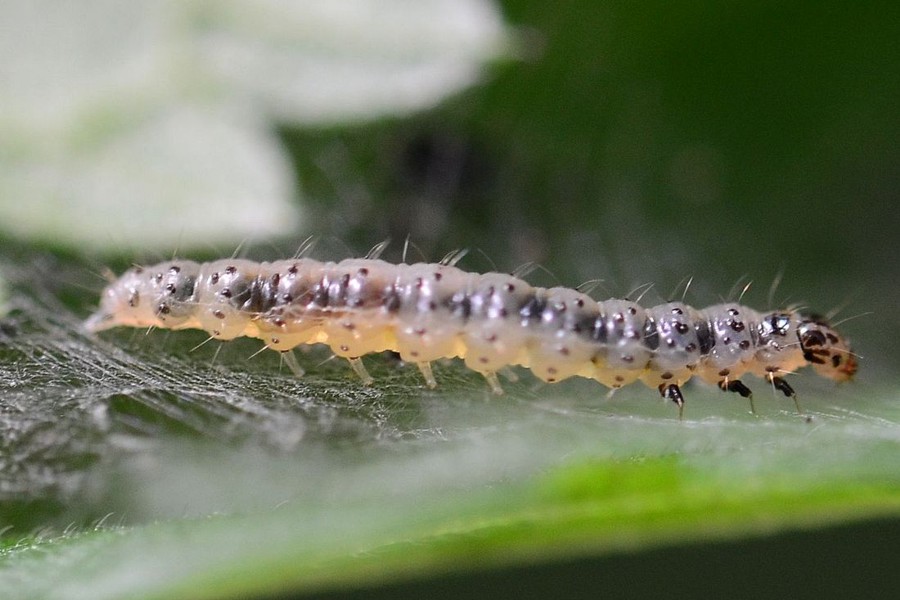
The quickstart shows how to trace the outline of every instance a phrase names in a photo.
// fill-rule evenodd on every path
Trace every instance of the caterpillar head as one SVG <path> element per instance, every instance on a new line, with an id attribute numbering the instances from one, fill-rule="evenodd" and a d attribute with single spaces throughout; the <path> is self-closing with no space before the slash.
<path id="1" fill-rule="evenodd" d="M 83 323 L 87 331 L 95 332 L 119 326 L 144 327 L 156 326 L 172 328 L 189 317 L 189 307 L 185 302 L 193 293 L 198 267 L 195 262 L 182 261 L 170 263 L 164 263 L 150 267 L 134 266 L 110 283 L 102 292 L 100 308 Z"/>
<path id="2" fill-rule="evenodd" d="M 804 358 L 811 364 L 818 374 L 836 381 L 848 381 L 854 376 L 858 368 L 856 356 L 852 351 L 848 340 L 840 334 L 820 315 L 802 315 L 800 323 L 797 329 L 797 333 Z"/>

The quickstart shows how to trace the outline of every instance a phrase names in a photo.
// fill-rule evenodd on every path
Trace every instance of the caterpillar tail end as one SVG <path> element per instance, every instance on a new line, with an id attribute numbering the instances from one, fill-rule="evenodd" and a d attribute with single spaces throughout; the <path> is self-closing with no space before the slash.
<path id="1" fill-rule="evenodd" d="M 94 333 L 115 327 L 117 324 L 113 315 L 101 309 L 91 315 L 83 322 L 82 327 L 83 330 L 90 333 Z"/>

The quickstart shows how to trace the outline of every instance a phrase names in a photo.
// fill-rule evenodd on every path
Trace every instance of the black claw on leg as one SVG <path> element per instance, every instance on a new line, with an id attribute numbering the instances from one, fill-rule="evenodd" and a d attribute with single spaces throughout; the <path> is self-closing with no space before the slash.
<path id="1" fill-rule="evenodd" d="M 793 389 L 783 378 L 775 376 L 771 376 L 770 379 L 775 389 L 781 391 L 785 396 L 790 398 L 794 401 L 798 414 L 802 415 L 803 413 L 799 405 L 795 391 Z"/>
<path id="2" fill-rule="evenodd" d="M 795 397 L 795 392 L 787 382 L 781 377 L 774 376 L 770 379 L 774 387 L 788 397 Z"/>
<path id="3" fill-rule="evenodd" d="M 659 391 L 663 398 L 671 400 L 678 406 L 679 414 L 679 420 L 681 420 L 683 416 L 684 398 L 682 392 L 677 384 L 661 384 L 659 387 Z"/>
<path id="4" fill-rule="evenodd" d="M 738 393 L 741 397 L 749 399 L 752 414 L 756 414 L 752 392 L 744 383 L 736 379 L 734 380 L 723 380 L 718 383 L 718 386 L 722 391 Z"/>
<path id="5" fill-rule="evenodd" d="M 742 381 L 734 379 L 736 380 L 721 381 L 718 385 L 721 390 L 725 391 L 738 393 L 741 397 L 748 398 L 752 398 L 752 392 Z"/>

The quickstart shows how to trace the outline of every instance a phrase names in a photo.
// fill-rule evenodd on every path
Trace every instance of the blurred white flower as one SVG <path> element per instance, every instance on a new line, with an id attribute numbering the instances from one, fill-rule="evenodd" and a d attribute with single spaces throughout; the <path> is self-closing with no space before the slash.
<path id="1" fill-rule="evenodd" d="M 0 228 L 20 236 L 101 249 L 171 249 L 290 233 L 298 229 L 301 217 L 292 167 L 273 132 L 274 123 L 327 124 L 359 121 L 426 108 L 477 80 L 483 64 L 506 53 L 507 34 L 497 9 L 487 0 L 182 0 L 80 0 L 6 0 L 0 4 Z"/>

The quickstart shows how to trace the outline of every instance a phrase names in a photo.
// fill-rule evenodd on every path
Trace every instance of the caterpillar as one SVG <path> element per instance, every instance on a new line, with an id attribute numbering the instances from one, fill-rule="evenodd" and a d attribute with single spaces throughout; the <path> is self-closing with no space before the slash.
<path id="1" fill-rule="evenodd" d="M 205 263 L 175 260 L 147 267 L 133 266 L 103 290 L 100 309 L 88 318 L 84 327 L 92 333 L 118 326 L 206 330 L 212 339 L 229 340 L 243 335 L 261 339 L 267 348 L 282 352 L 287 365 L 299 376 L 304 373 L 290 349 L 302 344 L 327 343 L 335 355 L 346 358 L 365 384 L 373 382 L 360 359 L 369 352 L 396 351 L 404 361 L 416 363 L 429 388 L 438 386 L 430 364 L 443 357 L 461 357 L 468 367 L 482 374 L 495 394 L 503 394 L 496 372 L 508 365 L 523 365 L 545 382 L 557 382 L 576 375 L 593 379 L 614 390 L 639 380 L 684 410 L 683 384 L 695 376 L 726 391 L 752 400 L 752 391 L 739 379 L 746 374 L 761 377 L 796 402 L 796 394 L 782 376 L 810 364 L 818 375 L 840 382 L 851 379 L 859 366 L 847 340 L 820 316 L 790 309 L 761 313 L 737 303 L 722 303 L 699 310 L 677 301 L 646 308 L 624 298 L 597 301 L 575 289 L 534 287 L 512 275 L 493 272 L 481 274 L 462 271 L 449 258 L 439 263 L 393 264 L 372 257 L 323 263 L 306 257 L 272 262 L 229 259 Z"/>

